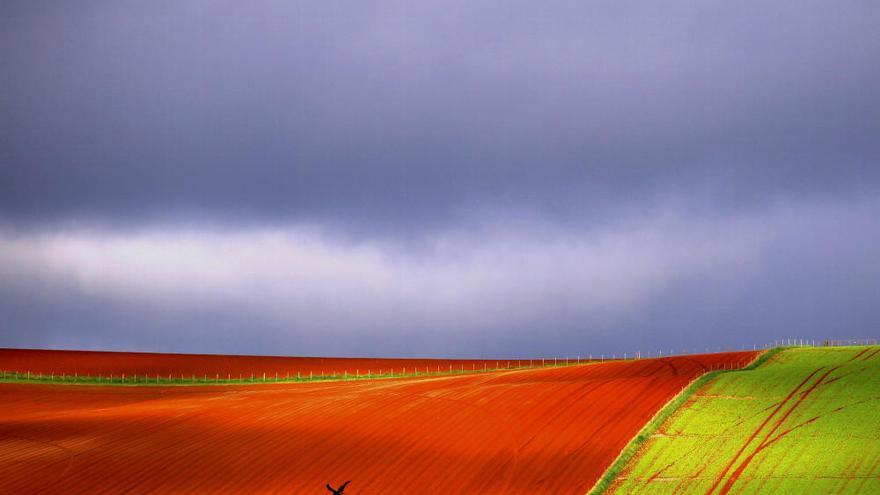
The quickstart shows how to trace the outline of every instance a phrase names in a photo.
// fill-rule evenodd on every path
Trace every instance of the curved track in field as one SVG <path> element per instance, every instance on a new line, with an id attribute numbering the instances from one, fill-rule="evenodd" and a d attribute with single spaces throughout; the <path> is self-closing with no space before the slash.
<path id="1" fill-rule="evenodd" d="M 634 435 L 661 407 L 708 366 L 747 364 L 755 353 L 743 352 L 417 379 L 211 387 L 113 387 L 0 384 L 0 402 L 5 406 L 0 422 L 0 493 L 144 493 L 323 493 L 325 484 L 353 480 L 346 494 L 436 493 L 586 493 Z"/>

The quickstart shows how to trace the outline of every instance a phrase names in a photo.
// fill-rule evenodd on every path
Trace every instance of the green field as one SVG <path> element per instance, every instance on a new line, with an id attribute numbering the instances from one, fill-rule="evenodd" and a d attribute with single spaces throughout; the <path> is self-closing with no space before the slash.
<path id="1" fill-rule="evenodd" d="M 718 494 L 733 493 L 823 494 L 832 493 L 880 493 L 880 346 L 866 347 L 794 348 L 781 351 L 753 370 L 725 372 L 714 377 L 694 394 L 651 435 L 616 477 L 608 492 L 625 494 L 634 493 Z"/>

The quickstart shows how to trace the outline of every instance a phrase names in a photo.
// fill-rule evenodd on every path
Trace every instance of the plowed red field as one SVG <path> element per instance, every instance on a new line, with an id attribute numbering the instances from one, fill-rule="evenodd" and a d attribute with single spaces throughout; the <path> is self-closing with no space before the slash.
<path id="1" fill-rule="evenodd" d="M 327 493 L 323 484 L 352 480 L 346 494 L 475 493 L 586 493 L 621 450 L 658 409 L 708 366 L 744 365 L 754 357 L 752 351 L 430 378 L 244 386 L 108 387 L 61 385 L 0 384 L 0 493 L 292 493 Z"/>
<path id="2" fill-rule="evenodd" d="M 109 375 L 168 376 L 178 377 L 201 376 L 234 378 L 266 375 L 274 377 L 276 373 L 281 377 L 294 376 L 298 373 L 350 374 L 387 372 L 392 369 L 397 373 L 412 373 L 415 368 L 424 373 L 426 367 L 432 374 L 438 371 L 461 370 L 504 368 L 525 366 L 529 364 L 529 360 L 470 360 L 341 358 L 253 356 L 143 353 L 43 350 L 0 349 L 0 370 L 49 374 Z M 531 364 L 538 364 L 541 360 L 532 360 Z"/>

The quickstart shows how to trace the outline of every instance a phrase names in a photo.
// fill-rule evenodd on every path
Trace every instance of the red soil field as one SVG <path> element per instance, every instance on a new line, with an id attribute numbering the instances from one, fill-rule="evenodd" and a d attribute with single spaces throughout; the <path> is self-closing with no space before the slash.
<path id="1" fill-rule="evenodd" d="M 252 375 L 261 378 L 263 373 L 273 378 L 277 372 L 279 377 L 296 376 L 297 372 L 306 375 L 311 372 L 317 375 L 321 373 L 342 375 L 345 371 L 350 375 L 393 371 L 400 374 L 405 367 L 407 373 L 412 373 L 416 367 L 421 373 L 427 368 L 432 373 L 454 370 L 465 370 L 519 367 L 528 365 L 530 360 L 476 360 L 356 358 L 286 357 L 192 354 L 134 353 L 118 352 L 6 349 L 0 348 L 0 370 L 60 375 L 64 372 L 68 375 L 136 375 L 186 377 L 207 375 L 212 378 L 219 374 L 221 378 L 248 378 Z M 531 360 L 531 364 L 540 364 L 540 360 Z"/>
<path id="2" fill-rule="evenodd" d="M 661 407 L 709 366 L 744 366 L 757 355 L 753 351 L 425 378 L 256 385 L 147 387 L 60 385 L 0 383 L 0 493 L 328 493 L 323 484 L 350 481 L 346 494 L 462 493 L 585 494 L 628 442 Z"/>

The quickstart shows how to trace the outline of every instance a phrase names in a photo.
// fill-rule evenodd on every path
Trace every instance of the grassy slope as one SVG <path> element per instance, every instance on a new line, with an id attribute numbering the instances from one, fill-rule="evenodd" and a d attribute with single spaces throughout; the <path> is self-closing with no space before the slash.
<path id="1" fill-rule="evenodd" d="M 610 488 L 620 472 L 629 464 L 642 447 L 644 443 L 650 439 L 668 419 L 674 413 L 695 393 L 707 383 L 721 374 L 732 371 L 713 371 L 706 373 L 695 380 L 684 390 L 661 409 L 642 429 L 624 449 L 612 465 L 607 469 L 602 477 L 590 491 L 590 495 L 600 495 L 606 492 Z M 774 348 L 760 354 L 755 360 L 742 370 L 749 370 L 754 369 L 773 357 L 782 348 Z"/>
<path id="2" fill-rule="evenodd" d="M 791 348 L 776 354 L 768 363 L 753 370 L 722 373 L 690 397 L 684 405 L 667 419 L 626 465 L 610 489 L 614 493 L 723 493 L 726 488 L 731 493 L 880 493 L 880 347 Z"/>

